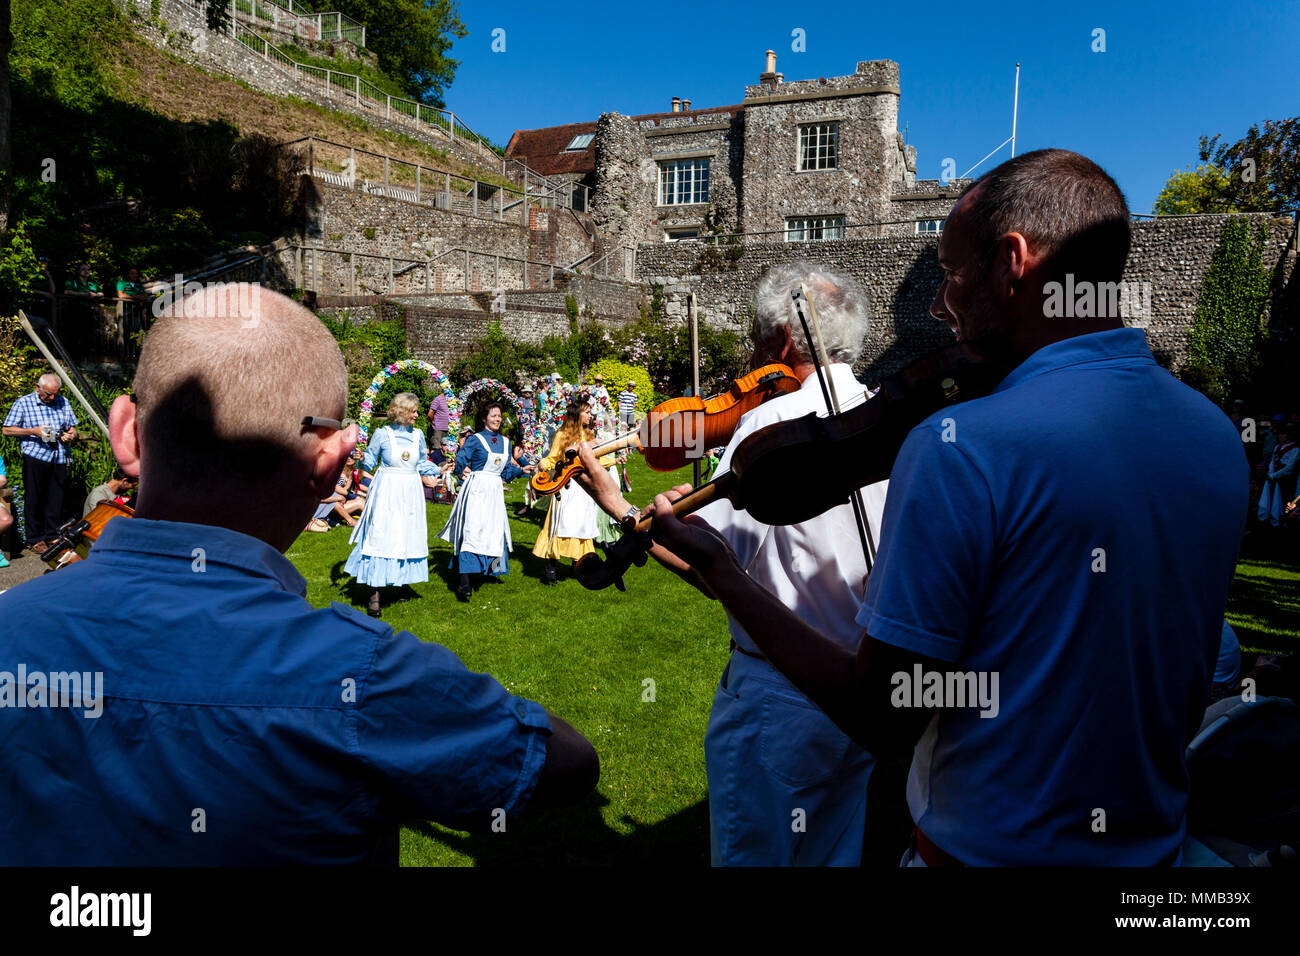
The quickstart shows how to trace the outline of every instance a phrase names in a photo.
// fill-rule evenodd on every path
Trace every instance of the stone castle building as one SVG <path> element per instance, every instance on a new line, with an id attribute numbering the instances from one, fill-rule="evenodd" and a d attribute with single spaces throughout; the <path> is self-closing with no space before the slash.
<path id="1" fill-rule="evenodd" d="M 747 85 L 740 104 L 693 109 L 690 99 L 673 98 L 670 112 L 632 116 L 606 112 L 596 121 L 514 132 L 506 153 L 548 177 L 569 180 L 586 199 L 607 248 L 742 233 L 760 241 L 866 238 L 937 231 L 966 181 L 916 180 L 916 148 L 906 145 L 897 127 L 900 92 L 898 63 L 886 60 L 860 62 L 851 75 L 786 82 L 775 70 L 776 54 L 767 50 L 766 68 L 755 85 Z"/>

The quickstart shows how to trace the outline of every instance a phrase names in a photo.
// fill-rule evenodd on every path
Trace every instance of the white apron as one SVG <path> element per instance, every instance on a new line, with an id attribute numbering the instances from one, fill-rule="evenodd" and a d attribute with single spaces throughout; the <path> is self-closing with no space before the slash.
<path id="1" fill-rule="evenodd" d="M 472 473 L 462 486 L 452 515 L 440 536 L 453 544 L 455 553 L 466 552 L 495 558 L 510 552 L 512 545 L 504 498 L 504 490 L 500 476 L 510 459 L 510 442 L 503 440 L 504 448 L 503 452 L 494 452 L 486 440 L 478 433 L 472 437 L 478 440 L 487 453 L 487 461 L 482 469 Z"/>
<path id="2" fill-rule="evenodd" d="M 419 439 L 415 431 L 403 432 L 386 428 L 387 444 L 367 497 L 366 505 L 349 539 L 351 545 L 361 541 L 361 553 L 366 556 L 399 559 L 428 559 L 427 522 L 422 484 L 417 470 L 419 462 Z"/>
<path id="3" fill-rule="evenodd" d="M 597 518 L 598 509 L 595 502 L 576 481 L 570 480 L 561 491 L 555 495 L 554 511 L 552 515 L 551 536 L 557 538 L 571 538 L 583 540 L 594 540 L 598 535 Z"/>

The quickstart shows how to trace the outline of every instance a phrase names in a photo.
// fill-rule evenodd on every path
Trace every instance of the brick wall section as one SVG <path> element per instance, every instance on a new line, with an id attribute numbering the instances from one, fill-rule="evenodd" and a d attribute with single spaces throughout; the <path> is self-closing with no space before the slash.
<path id="1" fill-rule="evenodd" d="M 605 326 L 616 327 L 637 321 L 646 296 L 641 284 L 609 281 L 579 276 L 574 277 L 568 291 L 506 291 L 505 311 L 494 316 L 490 312 L 491 296 L 486 294 L 474 298 L 458 295 L 410 295 L 387 299 L 381 311 L 387 316 L 401 318 L 406 325 L 408 342 L 414 356 L 445 370 L 466 354 L 471 344 L 485 334 L 490 320 L 497 317 L 504 334 L 539 345 L 547 336 L 566 336 L 570 333 L 565 295 L 573 294 L 583 314 L 590 314 Z"/>
<path id="2" fill-rule="evenodd" d="M 952 342 L 950 332 L 927 313 L 941 278 L 936 259 L 937 238 L 922 236 L 901 236 L 878 239 L 851 239 L 814 243 L 777 243 L 747 244 L 738 262 L 709 263 L 701 260 L 699 244 L 644 244 L 638 248 L 637 279 L 664 285 L 666 319 L 679 321 L 685 314 L 685 293 L 695 292 L 701 319 L 721 327 L 747 331 L 749 301 L 759 276 L 773 263 L 798 258 L 813 259 L 850 274 L 865 284 L 872 299 L 873 319 L 858 368 L 873 377 L 890 374 L 929 349 Z M 1152 318 L 1131 322 L 1145 328 L 1153 350 L 1176 369 L 1185 362 L 1188 336 L 1206 270 L 1227 216 L 1202 216 L 1135 223 L 1126 282 L 1150 284 Z M 1277 271 L 1295 231 L 1294 221 L 1257 214 L 1251 218 L 1269 227 L 1265 264 Z M 1294 256 L 1282 265 L 1295 285 Z"/>

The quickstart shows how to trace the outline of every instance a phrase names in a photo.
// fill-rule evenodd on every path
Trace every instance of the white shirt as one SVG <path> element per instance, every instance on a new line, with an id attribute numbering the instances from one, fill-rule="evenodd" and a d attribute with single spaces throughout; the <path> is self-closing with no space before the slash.
<path id="1" fill-rule="evenodd" d="M 756 521 L 747 512 L 734 510 L 730 502 L 722 499 L 703 508 L 697 513 L 728 540 L 748 574 L 806 622 L 830 638 L 855 648 L 863 630 L 855 621 L 864 596 L 867 565 L 851 504 L 846 503 L 796 526 L 769 526 Z M 714 476 L 729 470 L 733 450 L 751 433 L 772 423 L 800 418 L 812 412 L 824 416 L 828 413 L 817 375 L 811 374 L 798 391 L 774 398 L 743 416 Z M 865 387 L 854 378 L 851 367 L 836 362 L 828 367 L 842 411 L 866 401 Z M 881 522 L 888 482 L 883 480 L 861 490 L 874 545 L 879 547 Z M 790 494 L 798 494 L 800 483 L 817 481 L 821 472 L 837 467 L 834 461 L 790 462 Z M 728 618 L 732 638 L 743 650 L 758 652 L 754 644 L 729 613 Z"/>

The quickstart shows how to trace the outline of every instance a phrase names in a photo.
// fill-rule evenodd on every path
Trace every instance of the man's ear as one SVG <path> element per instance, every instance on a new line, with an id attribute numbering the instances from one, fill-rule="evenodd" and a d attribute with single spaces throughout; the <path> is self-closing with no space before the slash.
<path id="1" fill-rule="evenodd" d="M 1011 232 L 998 239 L 997 252 L 994 262 L 994 275 L 1001 298 L 1005 301 L 1013 297 L 1017 292 L 1025 276 L 1034 266 L 1039 258 L 1033 254 L 1028 243 L 1021 233 Z"/>
<path id="2" fill-rule="evenodd" d="M 318 447 L 309 478 L 309 483 L 317 497 L 323 499 L 334 492 L 336 482 L 357 443 L 359 436 L 359 427 L 355 423 L 321 441 Z"/>
<path id="3" fill-rule="evenodd" d="M 133 477 L 139 477 L 141 472 L 140 445 L 137 427 L 137 406 L 129 395 L 117 396 L 110 408 L 109 417 L 110 444 L 115 457 L 125 473 Z"/>
<path id="4" fill-rule="evenodd" d="M 792 331 L 790 325 L 786 324 L 779 326 L 780 346 L 777 356 L 779 363 L 788 364 L 787 358 L 794 349 L 792 339 Z"/>

